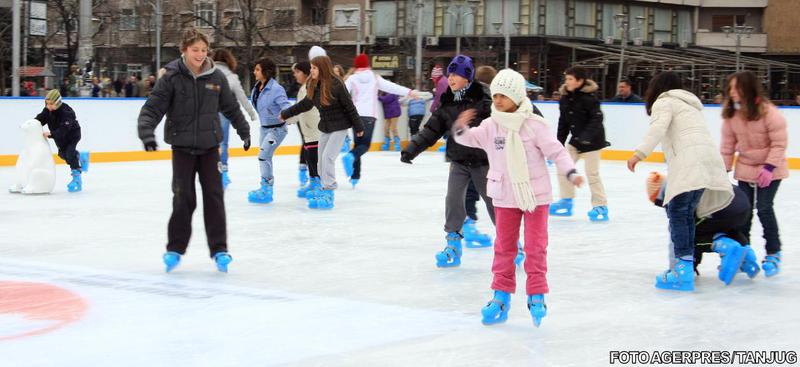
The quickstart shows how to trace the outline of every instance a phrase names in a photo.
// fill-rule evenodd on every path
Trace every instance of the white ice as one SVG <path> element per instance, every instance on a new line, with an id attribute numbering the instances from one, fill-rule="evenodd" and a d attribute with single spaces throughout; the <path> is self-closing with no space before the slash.
<path id="1" fill-rule="evenodd" d="M 3 366 L 483 366 L 575 366 L 608 365 L 610 350 L 797 350 L 800 338 L 800 289 L 795 244 L 800 232 L 793 213 L 800 198 L 800 181 L 793 177 L 783 181 L 775 203 L 784 245 L 784 265 L 778 277 L 749 279 L 741 273 L 727 288 L 716 277 L 717 255 L 707 254 L 693 294 L 655 290 L 653 277 L 667 267 L 666 214 L 646 201 L 643 182 L 649 170 L 666 170 L 662 164 L 642 164 L 635 175 L 628 172 L 623 162 L 603 162 L 601 172 L 609 199 L 610 223 L 590 223 L 584 213 L 589 209 L 589 189 L 579 189 L 574 217 L 550 219 L 548 317 L 535 329 L 525 306 L 524 272 L 518 269 L 518 286 L 507 323 L 489 327 L 480 324 L 480 309 L 490 299 L 492 249 L 466 249 L 461 268 L 436 269 L 433 255 L 444 246 L 443 224 L 447 169 L 441 153 L 424 153 L 410 166 L 399 163 L 397 153 L 369 152 L 364 159 L 364 177 L 354 191 L 340 172 L 335 210 L 312 211 L 296 196 L 297 156 L 276 156 L 276 201 L 268 205 L 249 205 L 245 196 L 259 181 L 255 157 L 231 158 L 231 185 L 226 193 L 229 246 L 234 259 L 229 275 L 217 272 L 207 254 L 200 197 L 194 219 L 194 235 L 183 263 L 171 274 L 164 273 L 161 261 L 171 206 L 170 161 L 93 164 L 84 176 L 84 193 L 67 194 L 68 168 L 59 165 L 56 192 L 42 196 L 0 195 L 0 282 L 17 280 L 53 284 L 79 294 L 90 306 L 84 318 L 46 334 L 0 341 Z M 0 314 L 0 333 L 27 329 L 24 318 Z M 760 260 L 764 253 L 760 226 L 755 220 L 752 242 Z M 479 229 L 494 234 L 484 208 L 480 202 Z M 13 176 L 13 167 L 0 168 L 0 187 L 7 187 Z"/>

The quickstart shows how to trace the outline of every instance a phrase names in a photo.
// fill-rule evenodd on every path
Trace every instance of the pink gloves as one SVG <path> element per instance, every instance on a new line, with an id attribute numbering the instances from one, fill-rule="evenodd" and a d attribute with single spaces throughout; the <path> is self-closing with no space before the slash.
<path id="1" fill-rule="evenodd" d="M 759 188 L 763 188 L 768 187 L 771 183 L 773 179 L 773 172 L 767 168 L 765 166 L 760 172 L 757 178 L 757 184 Z"/>

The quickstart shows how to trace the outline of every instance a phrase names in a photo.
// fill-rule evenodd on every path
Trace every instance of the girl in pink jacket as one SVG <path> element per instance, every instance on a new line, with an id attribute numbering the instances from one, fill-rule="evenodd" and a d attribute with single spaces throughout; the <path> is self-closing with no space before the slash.
<path id="1" fill-rule="evenodd" d="M 733 168 L 734 153 L 738 153 L 734 174 L 739 186 L 747 195 L 751 204 L 756 208 L 758 216 L 763 228 L 763 235 L 766 242 L 766 255 L 762 263 L 764 274 L 769 277 L 778 274 L 781 260 L 781 245 L 776 217 L 773 208 L 773 202 L 781 181 L 789 175 L 785 153 L 788 143 L 786 122 L 779 110 L 765 98 L 760 81 L 752 72 L 746 71 L 733 74 L 728 79 L 723 108 L 723 121 L 721 137 L 721 153 L 728 172 Z M 743 230 L 746 237 L 750 237 L 751 220 Z M 755 254 L 750 251 L 747 256 L 753 258 L 748 260 L 755 260 Z"/>
<path id="2" fill-rule="evenodd" d="M 487 194 L 492 198 L 495 205 L 496 227 L 495 255 L 492 268 L 494 275 L 492 286 L 494 297 L 482 310 L 483 323 L 488 325 L 506 321 L 510 305 L 510 294 L 515 292 L 515 262 L 521 219 L 525 218 L 524 236 L 525 268 L 527 275 L 526 289 L 529 310 L 537 327 L 546 313 L 544 294 L 548 292 L 546 277 L 546 251 L 548 239 L 547 226 L 549 205 L 552 201 L 552 189 L 545 159 L 555 162 L 560 174 L 565 175 L 572 184 L 580 186 L 584 180 L 577 173 L 572 160 L 564 147 L 551 132 L 543 119 L 533 113 L 531 103 L 527 100 L 524 76 L 512 70 L 506 69 L 499 72 L 491 84 L 493 100 L 491 117 L 482 122 L 478 127 L 469 128 L 468 123 L 475 113 L 471 110 L 463 113 L 453 126 L 453 136 L 459 144 L 485 150 L 489 161 L 490 167 L 487 177 Z"/>

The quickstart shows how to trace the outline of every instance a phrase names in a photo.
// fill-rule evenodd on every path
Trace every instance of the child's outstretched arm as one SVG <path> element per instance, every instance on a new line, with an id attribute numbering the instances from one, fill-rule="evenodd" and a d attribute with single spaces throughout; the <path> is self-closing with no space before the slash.
<path id="1" fill-rule="evenodd" d="M 487 128 L 488 123 L 484 121 L 478 127 L 470 128 L 469 124 L 476 116 L 476 111 L 471 109 L 461 113 L 457 119 L 453 124 L 451 134 L 457 143 L 469 147 L 482 149 L 486 150 L 486 147 L 490 139 Z"/>
<path id="2" fill-rule="evenodd" d="M 536 122 L 527 126 L 532 126 L 535 136 L 536 146 L 541 150 L 545 157 L 555 163 L 559 175 L 565 176 L 570 182 L 579 187 L 583 184 L 583 178 L 578 175 L 574 162 L 564 145 L 553 135 L 545 124 Z"/>
<path id="3" fill-rule="evenodd" d="M 642 143 L 637 146 L 633 157 L 629 159 L 627 164 L 630 171 L 634 173 L 635 167 L 639 161 L 646 159 L 652 153 L 655 148 L 661 141 L 665 135 L 672 121 L 672 113 L 671 108 L 668 102 L 664 100 L 659 100 L 654 103 L 651 110 L 651 118 L 649 130 Z"/>

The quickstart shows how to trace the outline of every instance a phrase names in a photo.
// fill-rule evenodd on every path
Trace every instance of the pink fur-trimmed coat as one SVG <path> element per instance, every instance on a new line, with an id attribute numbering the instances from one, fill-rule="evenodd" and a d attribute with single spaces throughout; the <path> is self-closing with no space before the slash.
<path id="1" fill-rule="evenodd" d="M 544 205 L 552 202 L 552 188 L 546 162 L 547 158 L 556 163 L 559 175 L 565 175 L 575 168 L 574 163 L 565 148 L 549 129 L 545 120 L 537 116 L 528 119 L 520 130 L 520 134 L 526 153 L 531 187 L 534 193 L 538 205 Z M 490 117 L 486 119 L 477 127 L 465 129 L 460 134 L 453 134 L 455 141 L 464 146 L 482 149 L 486 152 L 490 165 L 490 169 L 487 175 L 487 193 L 492 199 L 494 207 L 513 208 L 518 208 L 512 187 L 506 159 L 505 142 L 507 131 Z"/>
<path id="2" fill-rule="evenodd" d="M 759 174 L 765 164 L 774 165 L 773 180 L 786 179 L 789 175 L 785 153 L 788 143 L 788 137 L 786 121 L 779 109 L 772 104 L 768 104 L 766 114 L 758 120 L 747 122 L 741 112 L 737 112 L 732 118 L 723 120 L 721 136 L 721 152 L 727 171 L 732 169 L 734 158 L 734 153 L 739 152 L 736 160 L 734 176 L 738 180 L 752 183 L 756 183 Z"/>

